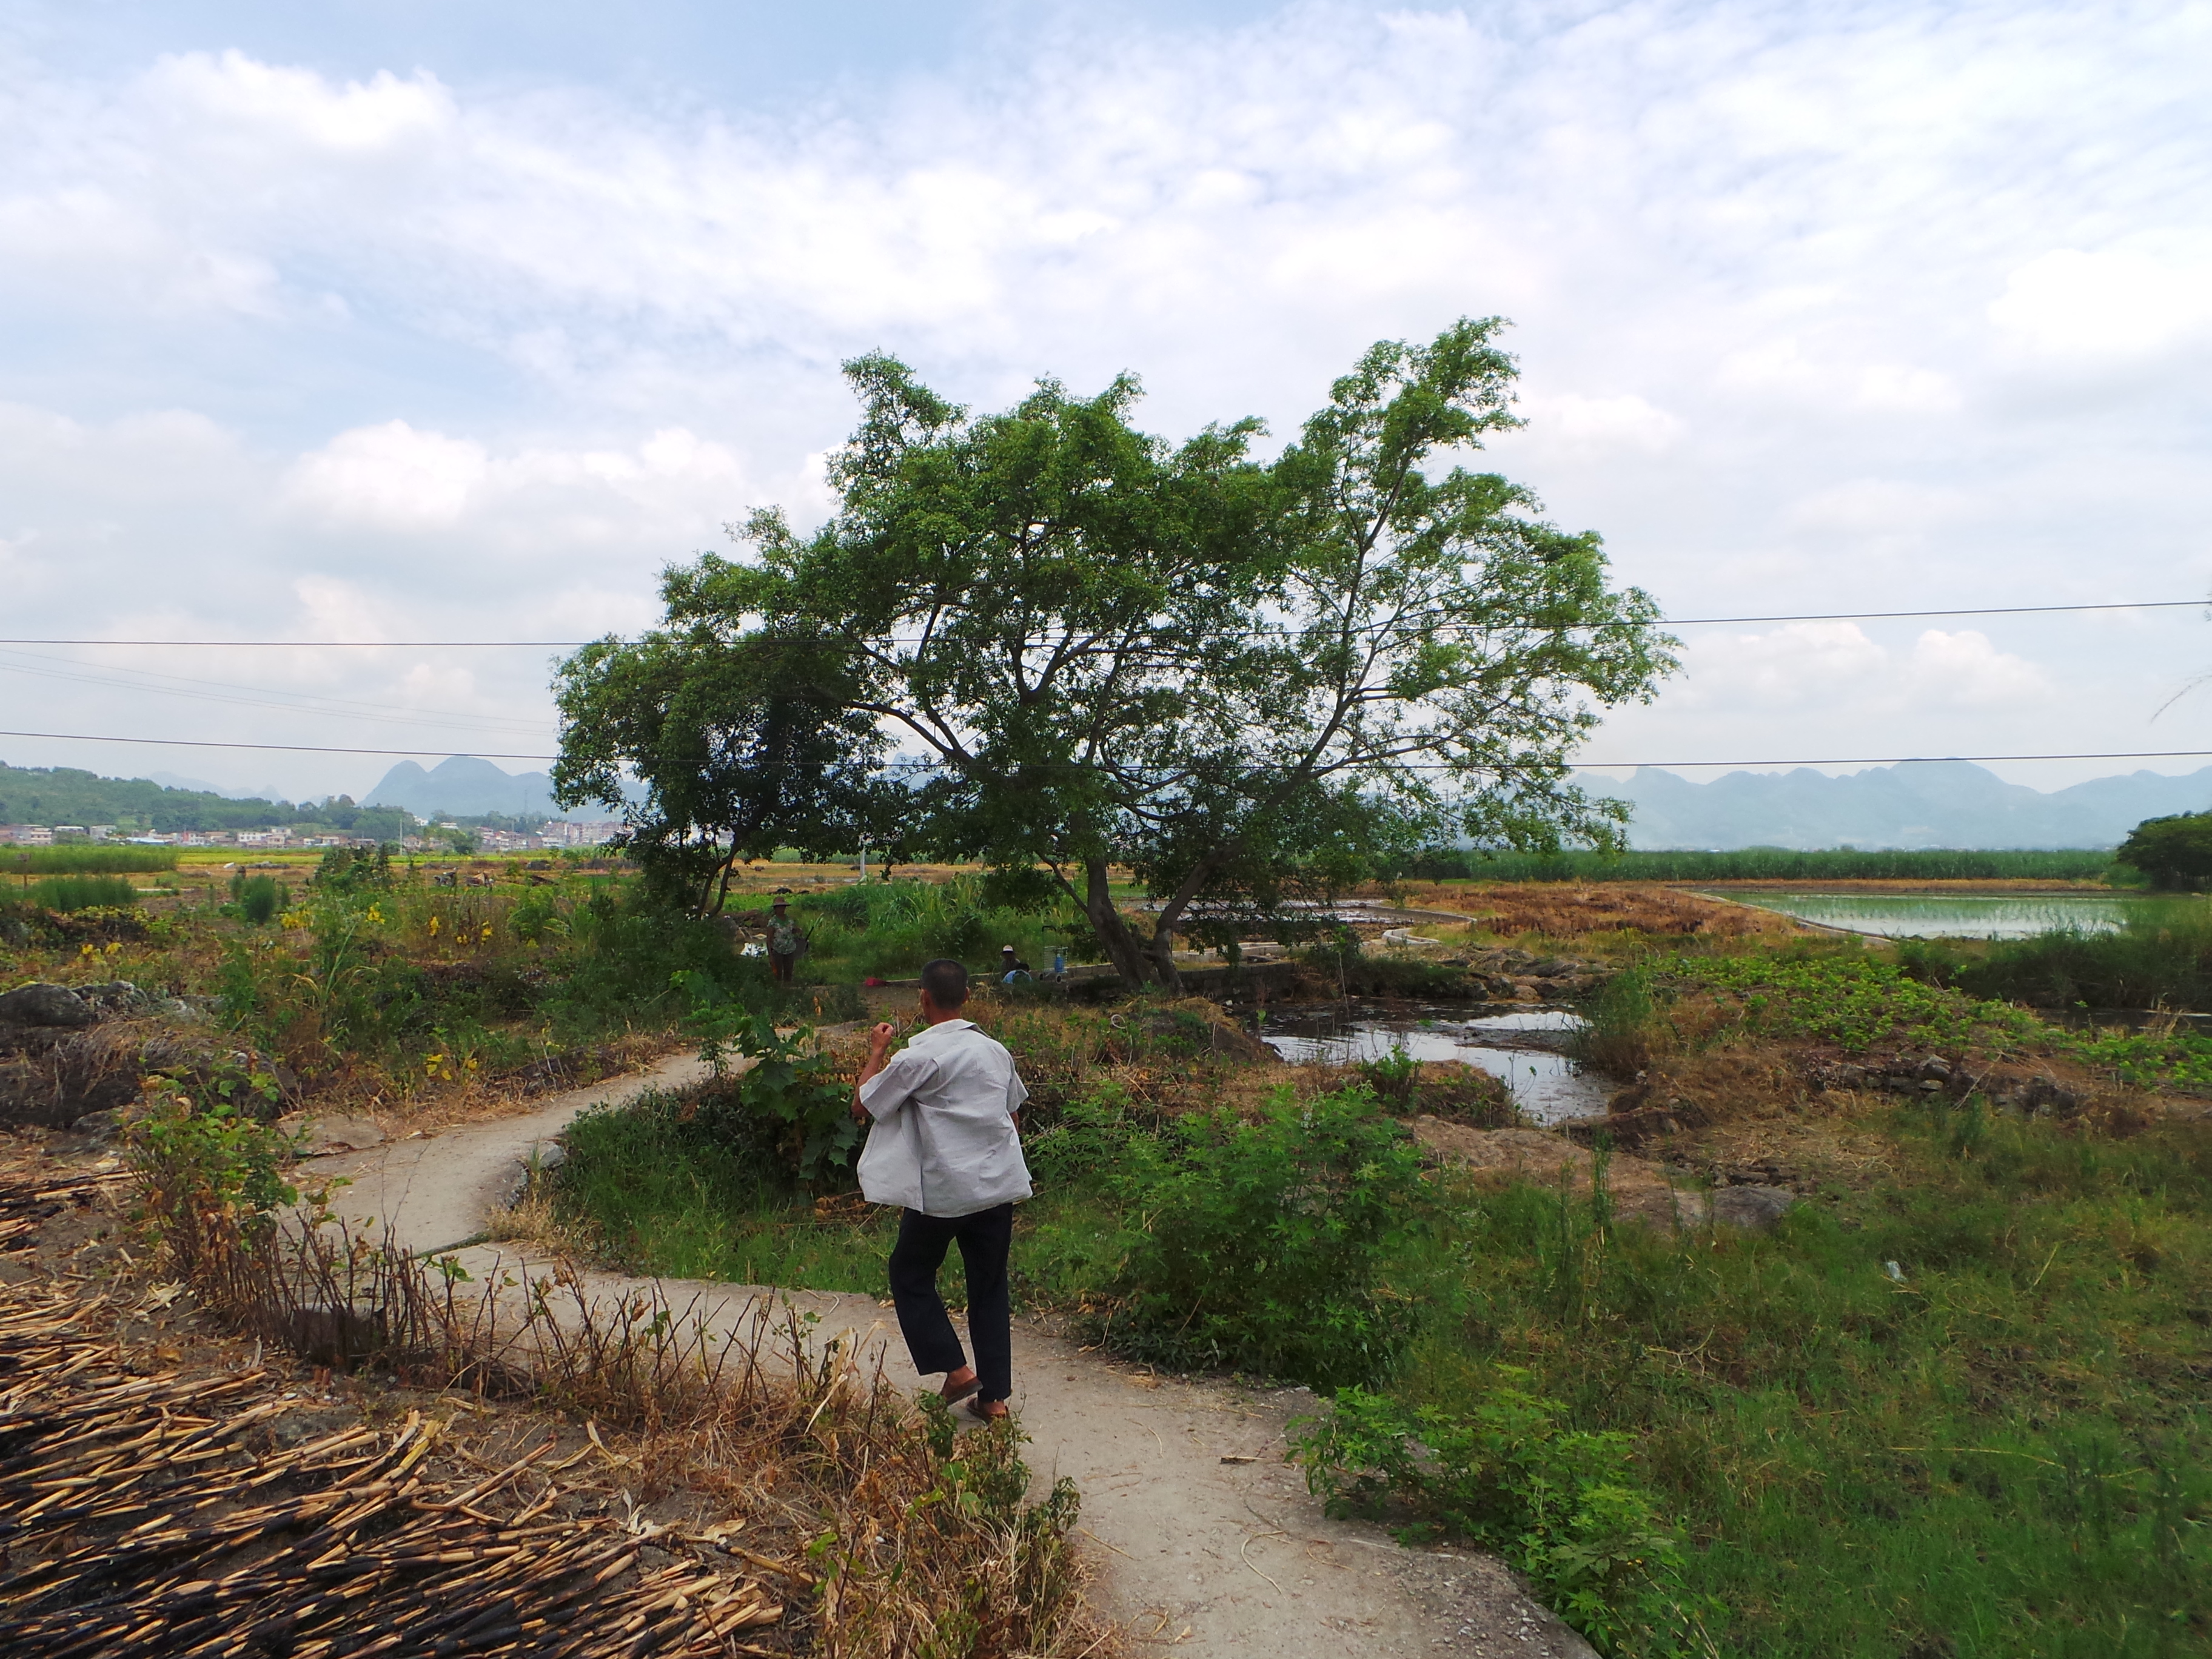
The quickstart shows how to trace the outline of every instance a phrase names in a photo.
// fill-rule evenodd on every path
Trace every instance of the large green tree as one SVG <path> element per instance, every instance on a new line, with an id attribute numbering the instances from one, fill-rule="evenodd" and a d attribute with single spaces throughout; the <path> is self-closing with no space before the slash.
<path id="1" fill-rule="evenodd" d="M 1620 808 L 1575 789 L 1565 761 L 1604 707 L 1646 696 L 1671 662 L 1646 596 L 1610 587 L 1599 539 L 1544 525 L 1526 490 L 1449 462 L 1510 425 L 1513 368 L 1491 320 L 1460 322 L 1428 344 L 1378 343 L 1272 465 L 1250 453 L 1257 422 L 1210 428 L 1178 447 L 1132 427 L 1138 386 L 1127 376 L 1086 400 L 1049 381 L 1006 413 L 975 417 L 926 389 L 902 363 L 878 356 L 848 365 L 864 418 L 832 471 L 842 509 L 811 537 L 765 512 L 747 523 L 748 558 L 708 557 L 667 577 L 671 623 L 732 639 L 797 635 L 842 652 L 849 704 L 913 752 L 929 793 L 911 798 L 939 846 L 1045 879 L 1081 903 L 1105 951 L 1127 981 L 1174 983 L 1176 937 L 1296 922 L 1295 908 L 1419 842 L 1458 836 L 1520 846 L 1617 842 Z M 1108 890 L 1114 866 L 1133 867 L 1152 897 L 1146 924 L 1132 927 Z"/>
<path id="2" fill-rule="evenodd" d="M 853 707 L 859 688 L 844 670 L 845 649 L 794 629 L 729 629 L 699 619 L 628 642 L 611 638 L 586 646 L 561 665 L 555 690 L 562 720 L 562 752 L 553 771 L 556 799 L 565 807 L 596 800 L 624 814 L 627 848 L 653 880 L 703 915 L 721 909 L 736 864 L 790 845 L 817 853 L 851 847 L 859 837 L 872 797 L 885 786 L 872 775 L 884 744 L 873 720 Z M 645 799 L 633 801 L 625 786 L 632 777 L 644 785 Z"/>
<path id="3" fill-rule="evenodd" d="M 2180 814 L 2146 820 L 2133 829 L 2114 854 L 2118 862 L 2139 871 L 2156 888 L 2177 890 L 2200 888 L 2212 884 L 2212 812 Z"/>

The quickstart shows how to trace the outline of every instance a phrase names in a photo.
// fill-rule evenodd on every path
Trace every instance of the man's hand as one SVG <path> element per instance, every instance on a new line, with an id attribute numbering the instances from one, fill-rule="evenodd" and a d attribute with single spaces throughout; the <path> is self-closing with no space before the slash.
<path id="1" fill-rule="evenodd" d="M 866 1123 L 870 1115 L 860 1097 L 859 1089 L 883 1071 L 886 1064 L 890 1046 L 898 1037 L 898 1028 L 894 1023 L 884 1022 L 875 1025 L 870 1032 L 868 1054 L 858 1078 L 851 1109 L 855 1122 Z"/>

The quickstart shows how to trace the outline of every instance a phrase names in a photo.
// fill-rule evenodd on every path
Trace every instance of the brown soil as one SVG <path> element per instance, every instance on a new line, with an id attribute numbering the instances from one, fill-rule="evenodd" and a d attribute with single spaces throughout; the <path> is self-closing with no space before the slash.
<path id="1" fill-rule="evenodd" d="M 1628 883 L 1537 884 L 1499 883 L 1476 885 L 1441 884 L 1407 890 L 1408 907 L 1460 911 L 1498 935 L 1538 934 L 1574 940 L 1595 933 L 1626 932 L 1723 938 L 1799 936 L 1808 931 L 1788 917 L 1674 887 Z"/>

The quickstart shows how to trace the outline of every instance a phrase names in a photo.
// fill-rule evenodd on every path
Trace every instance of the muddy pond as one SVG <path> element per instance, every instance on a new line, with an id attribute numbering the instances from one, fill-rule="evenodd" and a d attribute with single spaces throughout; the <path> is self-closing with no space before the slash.
<path id="1" fill-rule="evenodd" d="M 1384 1059 L 1395 1051 L 1418 1061 L 1459 1061 L 1488 1072 L 1508 1083 L 1521 1112 L 1532 1121 L 1546 1123 L 1603 1114 L 1618 1083 L 1577 1071 L 1565 1053 L 1567 1038 L 1583 1022 L 1571 1009 L 1521 1005 L 1427 1006 L 1408 1011 L 1402 1006 L 1355 1002 L 1270 1010 L 1257 1035 L 1285 1061 L 1351 1064 Z"/>

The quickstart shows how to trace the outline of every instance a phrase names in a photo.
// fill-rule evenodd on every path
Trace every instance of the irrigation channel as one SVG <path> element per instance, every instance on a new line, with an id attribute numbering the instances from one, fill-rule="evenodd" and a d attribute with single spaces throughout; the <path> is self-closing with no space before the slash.
<path id="1" fill-rule="evenodd" d="M 1455 1061 L 1478 1067 L 1506 1081 L 1523 1116 L 1544 1124 L 1605 1114 L 1614 1085 L 1577 1071 L 1565 1052 L 1567 1037 L 1583 1024 L 1578 1015 L 1564 1007 L 1499 1004 L 1469 1013 L 1464 1006 L 1427 1006 L 1409 1012 L 1402 1006 L 1356 1001 L 1270 1011 L 1258 1035 L 1280 1058 L 1291 1062 L 1358 1063 L 1384 1060 L 1395 1051 L 1415 1061 Z"/>
<path id="2" fill-rule="evenodd" d="M 2019 939 L 2053 931 L 2118 932 L 2130 917 L 2170 904 L 2172 901 L 2120 895 L 2058 893 L 1974 894 L 1908 894 L 1700 888 L 1708 896 L 1778 912 L 1820 927 L 1886 938 Z"/>

